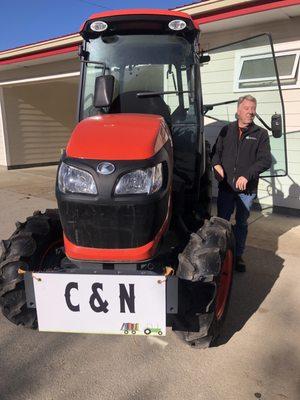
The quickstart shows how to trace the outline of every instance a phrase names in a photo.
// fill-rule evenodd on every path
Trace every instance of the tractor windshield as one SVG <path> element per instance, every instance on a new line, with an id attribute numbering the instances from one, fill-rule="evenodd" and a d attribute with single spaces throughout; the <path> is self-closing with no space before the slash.
<path id="1" fill-rule="evenodd" d="M 101 113 L 139 113 L 158 114 L 163 116 L 168 124 L 186 123 L 197 124 L 197 112 L 194 82 L 195 63 L 193 52 L 193 44 L 184 38 L 176 35 L 151 35 L 147 34 L 137 35 L 118 34 L 111 36 L 102 36 L 87 42 L 85 49 L 88 53 L 88 59 L 85 63 L 84 72 L 83 88 L 81 96 L 80 120 L 81 119 Z M 113 101 L 110 107 L 98 110 L 93 107 L 93 102 L 95 83 L 95 78 L 105 74 L 115 76 L 115 87 Z"/>

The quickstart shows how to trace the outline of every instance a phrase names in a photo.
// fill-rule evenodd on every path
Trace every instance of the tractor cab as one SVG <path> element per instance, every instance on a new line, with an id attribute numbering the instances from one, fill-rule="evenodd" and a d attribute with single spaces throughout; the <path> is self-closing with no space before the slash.
<path id="1" fill-rule="evenodd" d="M 164 15 L 157 15 L 145 11 L 145 13 L 126 15 L 119 14 L 107 17 L 103 14 L 93 16 L 83 27 L 81 33 L 85 40 L 80 52 L 83 63 L 83 83 L 81 92 L 79 118 L 80 119 L 101 113 L 105 114 L 126 113 L 157 114 L 163 116 L 168 125 L 191 123 L 196 124 L 199 120 L 199 99 L 196 93 L 199 89 L 195 83 L 197 71 L 197 60 L 195 51 L 199 32 L 191 19 L 184 14 L 174 12 L 170 12 Z M 113 76 L 113 83 L 110 87 L 110 104 L 101 104 L 94 101 L 98 94 L 103 88 L 95 84 L 100 76 Z"/>

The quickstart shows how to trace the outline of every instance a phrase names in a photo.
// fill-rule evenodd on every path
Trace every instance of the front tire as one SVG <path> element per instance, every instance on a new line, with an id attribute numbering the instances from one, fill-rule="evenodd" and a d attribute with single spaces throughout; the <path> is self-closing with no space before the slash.
<path id="1" fill-rule="evenodd" d="M 235 242 L 231 224 L 221 218 L 213 217 L 203 225 L 196 234 L 192 234 L 191 239 L 184 251 L 179 257 L 179 267 L 177 273 L 180 279 L 179 304 L 179 317 L 174 329 L 180 331 L 180 335 L 191 347 L 206 348 L 214 345 L 221 332 L 221 328 L 226 317 L 230 297 L 234 263 L 234 254 Z"/>
<path id="2" fill-rule="evenodd" d="M 63 249 L 63 234 L 58 212 L 57 210 L 46 210 L 45 213 L 36 212 L 23 223 L 16 223 L 17 229 L 9 239 L 1 242 L 2 250 L 2 254 L 0 258 L 0 303 L 3 315 L 12 323 L 34 329 L 37 329 L 37 322 L 36 309 L 27 307 L 24 279 L 24 274 L 20 273 L 22 271 L 39 271 L 39 272 L 57 267 L 64 256 Z"/>

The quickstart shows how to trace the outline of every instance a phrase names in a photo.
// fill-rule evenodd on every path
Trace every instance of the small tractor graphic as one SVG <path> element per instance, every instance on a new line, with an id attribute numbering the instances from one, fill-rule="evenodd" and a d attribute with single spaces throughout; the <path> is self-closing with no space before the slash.
<path id="1" fill-rule="evenodd" d="M 121 329 L 124 333 L 124 334 L 128 334 L 130 331 L 133 334 L 137 334 L 135 333 L 139 331 L 139 324 L 137 323 L 123 323 Z"/>
<path id="2" fill-rule="evenodd" d="M 152 334 L 156 334 L 156 333 L 161 336 L 164 333 L 160 330 L 162 329 L 158 327 L 153 327 L 149 328 L 149 327 L 145 329 L 144 332 L 146 335 L 150 335 L 152 332 Z"/>

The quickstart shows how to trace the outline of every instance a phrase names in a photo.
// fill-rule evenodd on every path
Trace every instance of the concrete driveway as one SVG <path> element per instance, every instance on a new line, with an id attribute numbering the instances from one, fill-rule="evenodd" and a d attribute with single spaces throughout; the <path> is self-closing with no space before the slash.
<path id="1" fill-rule="evenodd" d="M 267 210 L 263 213 L 252 213 L 248 244 L 245 256 L 248 267 L 247 273 L 234 276 L 232 298 L 221 344 L 217 347 L 206 350 L 193 350 L 181 342 L 170 330 L 165 338 L 130 337 L 40 333 L 13 326 L 0 315 L 0 400 L 39 400 L 61 399 L 168 400 L 182 399 L 205 400 L 249 400 L 253 399 L 274 400 L 299 400 L 300 393 L 300 219 L 276 215 L 269 215 Z M 0 172 L 0 216 L 1 220 L 0 239 L 7 239 L 13 230 L 15 221 L 23 220 L 35 210 L 56 207 L 53 193 L 56 167 L 47 167 L 5 172 Z"/>

